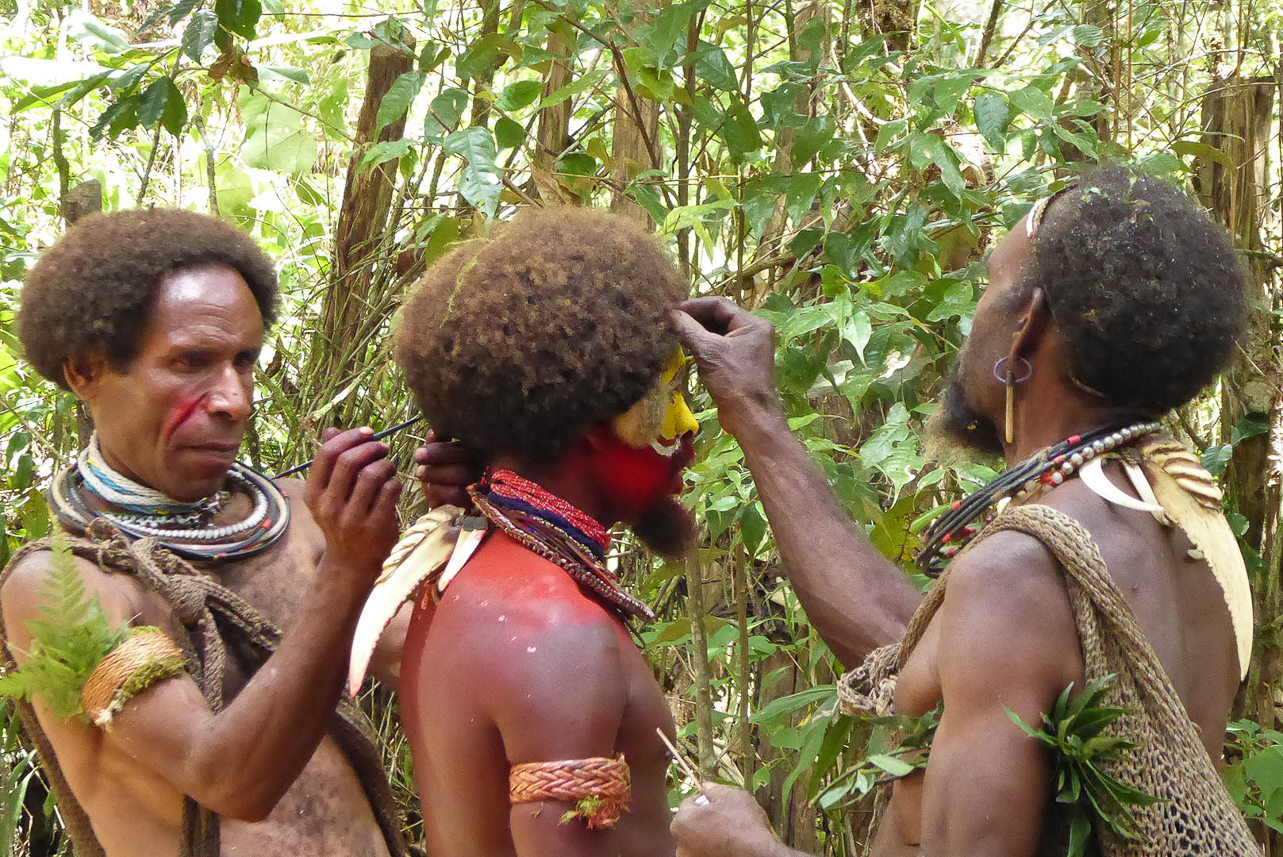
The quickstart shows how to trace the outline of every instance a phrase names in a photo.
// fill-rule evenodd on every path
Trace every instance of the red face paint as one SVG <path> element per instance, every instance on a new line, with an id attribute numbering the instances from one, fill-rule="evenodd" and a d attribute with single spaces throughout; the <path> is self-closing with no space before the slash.
<path id="1" fill-rule="evenodd" d="M 195 396 L 184 395 L 179 397 L 169 415 L 165 420 L 162 426 L 162 437 L 165 441 L 169 441 L 175 431 L 209 398 L 210 394 L 206 392 Z"/>
<path id="2" fill-rule="evenodd" d="M 687 435 L 680 442 L 681 448 L 670 457 L 664 457 L 648 446 L 641 448 L 634 447 L 616 438 L 611 438 L 598 449 L 599 475 L 616 507 L 619 518 L 626 522 L 636 521 L 661 501 L 681 491 L 681 473 L 693 458 L 693 443 Z"/>

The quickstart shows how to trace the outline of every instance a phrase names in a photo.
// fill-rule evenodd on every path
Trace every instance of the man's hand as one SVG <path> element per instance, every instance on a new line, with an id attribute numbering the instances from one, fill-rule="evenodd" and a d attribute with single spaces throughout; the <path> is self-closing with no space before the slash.
<path id="1" fill-rule="evenodd" d="M 472 452 L 459 441 L 441 441 L 433 431 L 428 433 L 424 445 L 415 450 L 414 459 L 417 465 L 414 476 L 420 482 L 423 495 L 430 509 L 449 504 L 466 509 L 472 504 L 466 488 L 480 480 L 484 473 L 484 466 L 476 460 Z"/>
<path id="2" fill-rule="evenodd" d="M 389 448 L 386 444 L 369 441 L 374 432 L 367 426 L 345 431 L 327 430 L 313 463 L 304 494 L 305 501 L 327 541 L 323 560 L 335 574 L 350 575 L 355 588 L 370 587 L 400 534 L 396 508 L 401 488 L 394 463 L 388 459 Z"/>
<path id="3" fill-rule="evenodd" d="M 782 857 L 798 854 L 782 844 L 771 830 L 768 818 L 751 794 L 740 789 L 714 783 L 703 783 L 702 794 L 687 798 L 681 805 L 671 824 L 671 830 L 677 842 L 677 857 Z"/>
<path id="4" fill-rule="evenodd" d="M 733 435 L 755 408 L 770 407 L 779 403 L 774 381 L 775 332 L 772 324 L 744 310 L 727 298 L 701 298 L 684 302 L 674 313 L 674 320 L 684 346 L 696 361 L 702 382 L 718 406 L 720 423 Z"/>

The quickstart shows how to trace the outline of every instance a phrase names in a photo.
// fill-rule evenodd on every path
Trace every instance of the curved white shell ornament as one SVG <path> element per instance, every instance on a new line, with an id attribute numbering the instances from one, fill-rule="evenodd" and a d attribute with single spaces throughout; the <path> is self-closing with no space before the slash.
<path id="1" fill-rule="evenodd" d="M 1160 505 L 1133 498 L 1111 482 L 1103 471 L 1104 457 L 1096 457 L 1083 465 L 1079 472 L 1079 476 L 1083 483 L 1095 493 L 1107 501 L 1123 507 L 1158 514 L 1163 513 L 1164 508 Z"/>
<path id="2" fill-rule="evenodd" d="M 446 505 L 433 510 L 418 519 L 406 532 L 392 550 L 363 608 L 354 634 L 349 667 L 348 687 L 350 695 L 355 696 L 360 688 L 379 638 L 404 603 L 412 597 L 423 581 L 442 569 L 456 573 L 480 541 L 483 529 L 461 530 L 458 524 L 464 512 L 457 507 Z M 456 549 L 467 545 L 466 555 L 460 556 Z"/>

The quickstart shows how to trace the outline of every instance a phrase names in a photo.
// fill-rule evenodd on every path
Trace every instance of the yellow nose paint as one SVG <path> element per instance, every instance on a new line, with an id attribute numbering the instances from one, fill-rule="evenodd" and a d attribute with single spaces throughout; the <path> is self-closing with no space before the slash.
<path id="1" fill-rule="evenodd" d="M 644 397 L 613 422 L 617 436 L 635 448 L 644 448 L 656 442 L 669 445 L 685 434 L 698 432 L 699 426 L 682 394 L 675 387 L 677 377 L 685 363 L 684 355 L 678 349 L 667 363 L 655 387 Z"/>

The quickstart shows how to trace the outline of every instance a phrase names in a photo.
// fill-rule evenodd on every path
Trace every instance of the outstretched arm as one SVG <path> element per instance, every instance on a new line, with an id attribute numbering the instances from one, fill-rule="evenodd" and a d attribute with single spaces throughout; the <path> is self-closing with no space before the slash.
<path id="1" fill-rule="evenodd" d="M 902 573 L 874 547 L 860 528 L 851 521 L 807 451 L 790 430 L 774 385 L 774 328 L 723 297 L 688 301 L 675 315 L 683 343 L 697 363 L 703 383 L 718 406 L 720 423 L 739 442 L 759 493 L 786 570 L 809 617 L 828 646 L 847 667 L 856 666 L 873 649 L 899 640 L 920 598 Z"/>
<path id="2" fill-rule="evenodd" d="M 308 762 L 325 732 L 343 684 L 352 632 L 363 601 L 397 535 L 395 508 L 400 489 L 385 444 L 368 443 L 369 430 L 353 430 L 329 437 L 318 455 L 304 496 L 327 540 L 315 586 L 274 654 L 223 712 L 212 713 L 194 680 L 184 675 L 158 683 L 126 703 L 102 738 L 133 757 L 143 767 L 218 814 L 251 822 L 265 818 Z M 31 642 L 23 621 L 36 615 L 49 555 L 35 555 L 30 566 L 18 569 L 2 591 L 5 624 L 16 650 L 26 650 Z M 145 597 L 134 581 L 107 574 L 88 562 L 77 561 L 88 590 L 99 596 L 113 625 L 129 624 L 141 611 Z"/>

